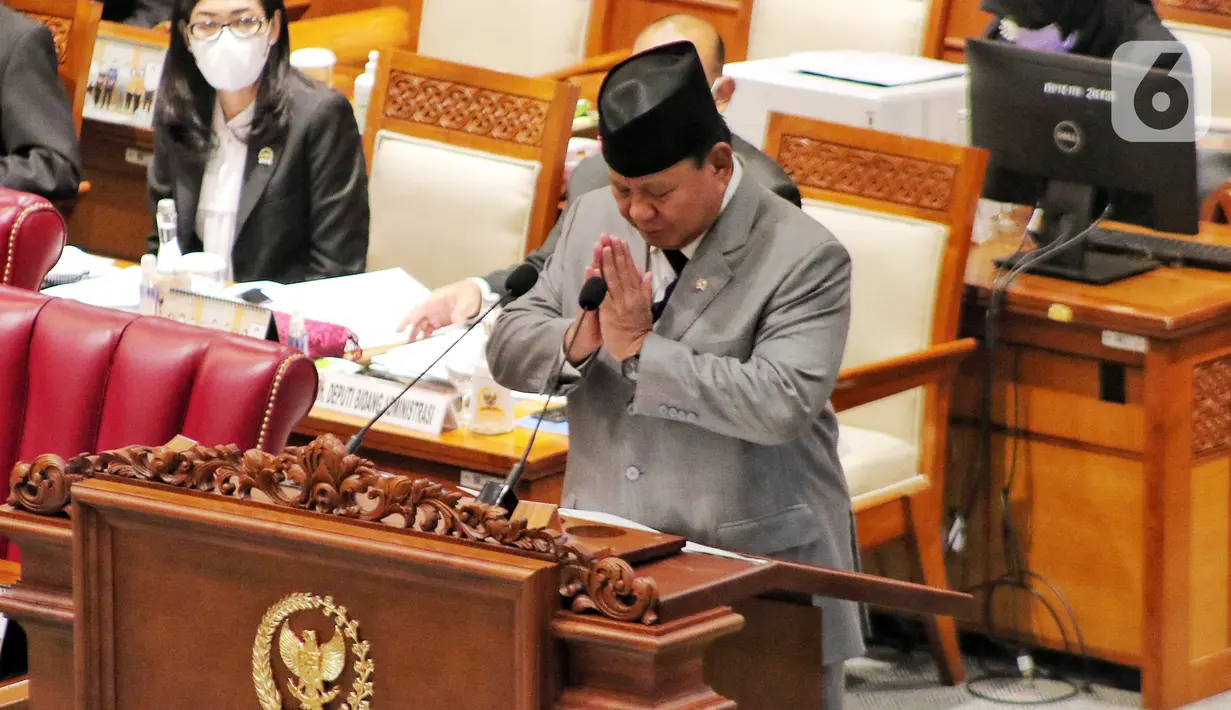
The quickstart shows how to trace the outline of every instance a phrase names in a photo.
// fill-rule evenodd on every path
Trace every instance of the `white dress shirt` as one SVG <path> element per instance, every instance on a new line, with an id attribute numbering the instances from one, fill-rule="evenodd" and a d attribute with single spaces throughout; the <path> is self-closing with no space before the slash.
<path id="1" fill-rule="evenodd" d="M 233 279 L 232 253 L 237 231 L 236 219 L 243 185 L 248 149 L 246 138 L 254 113 L 255 101 L 229 122 L 225 120 L 220 103 L 216 103 L 213 118 L 213 132 L 216 144 L 206 164 L 195 220 L 195 227 L 203 245 L 203 251 L 221 256 L 226 265 L 223 277 L 227 282 Z"/>

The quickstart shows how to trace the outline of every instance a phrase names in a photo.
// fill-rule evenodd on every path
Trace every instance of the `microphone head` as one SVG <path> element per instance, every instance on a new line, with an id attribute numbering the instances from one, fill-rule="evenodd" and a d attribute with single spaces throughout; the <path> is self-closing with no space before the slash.
<path id="1" fill-rule="evenodd" d="M 599 308 L 607 293 L 607 285 L 604 279 L 598 276 L 593 276 L 586 281 L 580 291 L 578 302 L 581 308 L 586 311 L 593 311 Z"/>
<path id="2" fill-rule="evenodd" d="M 519 298 L 533 288 L 539 277 L 539 272 L 532 264 L 524 263 L 514 269 L 505 280 L 505 287 L 508 300 Z"/>

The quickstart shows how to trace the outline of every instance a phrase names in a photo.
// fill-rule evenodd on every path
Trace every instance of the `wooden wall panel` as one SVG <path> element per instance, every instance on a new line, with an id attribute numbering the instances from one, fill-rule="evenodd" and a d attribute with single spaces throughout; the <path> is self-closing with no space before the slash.
<path id="1" fill-rule="evenodd" d="M 594 0 L 590 21 L 587 56 L 593 56 L 631 47 L 638 34 L 651 23 L 666 16 L 683 13 L 699 17 L 713 24 L 724 40 L 727 62 L 742 61 L 746 58 L 753 0 Z"/>

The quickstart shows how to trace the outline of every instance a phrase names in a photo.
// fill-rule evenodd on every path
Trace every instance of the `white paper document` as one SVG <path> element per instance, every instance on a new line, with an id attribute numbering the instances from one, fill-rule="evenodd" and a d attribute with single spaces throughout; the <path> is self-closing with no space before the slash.
<path id="1" fill-rule="evenodd" d="M 140 303 L 141 267 L 133 266 L 128 268 L 112 272 L 108 274 L 71 283 L 43 289 L 43 293 L 50 296 L 74 300 L 102 307 L 124 310 L 137 311 Z"/>
<path id="2" fill-rule="evenodd" d="M 562 508 L 557 511 L 564 520 L 574 519 L 635 529 L 650 532 L 660 532 L 651 528 L 614 515 L 595 511 L 567 509 Z M 711 547 L 688 541 L 683 548 L 683 552 L 689 552 L 729 558 L 757 564 L 765 564 L 767 560 L 749 557 L 725 550 Z"/>
<path id="3" fill-rule="evenodd" d="M 92 255 L 72 245 L 64 246 L 59 258 L 45 278 L 45 282 L 54 285 L 66 284 L 80 279 L 113 274 L 121 270 L 115 263 L 114 259 Z"/>
<path id="4" fill-rule="evenodd" d="M 261 290 L 274 300 L 264 305 L 272 310 L 290 314 L 299 309 L 306 319 L 346 326 L 358 336 L 360 348 L 373 348 L 405 342 L 407 335 L 396 330 L 397 326 L 411 308 L 428 297 L 431 291 L 399 267 L 375 272 L 311 281 Z"/>
<path id="5" fill-rule="evenodd" d="M 965 66 L 928 58 L 884 52 L 872 52 L 853 50 L 828 51 L 795 53 L 789 57 L 796 70 L 804 73 L 876 86 L 892 87 L 964 76 L 966 70 Z"/>
<path id="6" fill-rule="evenodd" d="M 374 357 L 370 366 L 372 370 L 400 378 L 413 378 L 426 371 L 423 379 L 442 383 L 450 382 L 450 368 L 459 377 L 468 378 L 473 372 L 473 364 L 480 354 L 485 342 L 482 326 L 478 326 L 467 334 L 464 341 L 459 342 L 464 331 L 454 330 L 406 344 Z M 459 343 L 446 356 L 433 366 L 433 362 L 455 343 Z"/>

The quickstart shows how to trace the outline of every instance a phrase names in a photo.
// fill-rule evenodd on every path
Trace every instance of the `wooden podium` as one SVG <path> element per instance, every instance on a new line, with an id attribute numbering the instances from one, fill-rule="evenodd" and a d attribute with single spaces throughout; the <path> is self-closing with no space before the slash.
<path id="1" fill-rule="evenodd" d="M 565 519 L 561 530 L 535 529 L 440 485 L 379 472 L 329 435 L 276 456 L 258 450 L 133 447 L 69 460 L 47 455 L 15 468 L 9 505 L 0 510 L 0 530 L 22 548 L 22 578 L 0 596 L 0 609 L 24 626 L 28 634 L 30 706 L 36 710 L 102 709 L 276 708 L 655 708 L 820 707 L 820 611 L 790 599 L 826 595 L 930 614 L 968 616 L 971 597 L 889 580 L 764 559 L 683 552 L 681 538 Z"/>

